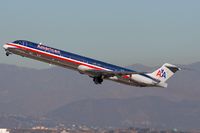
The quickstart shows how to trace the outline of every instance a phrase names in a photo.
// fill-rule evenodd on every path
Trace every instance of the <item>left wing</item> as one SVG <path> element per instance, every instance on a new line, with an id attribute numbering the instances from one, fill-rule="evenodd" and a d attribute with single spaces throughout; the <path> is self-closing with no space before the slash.
<path id="1" fill-rule="evenodd" d="M 101 70 L 97 70 L 90 68 L 86 66 L 80 65 L 79 67 L 78 65 L 78 69 L 77 67 L 78 71 L 82 74 L 85 74 L 91 77 L 92 78 L 93 78 L 94 83 L 97 84 L 101 84 L 103 81 L 103 79 L 108 79 L 116 76 L 118 78 L 129 78 L 130 80 L 132 79 L 132 75 L 135 74 L 146 74 L 145 72 L 141 72 L 129 71 L 117 71 Z"/>
<path id="2" fill-rule="evenodd" d="M 111 71 L 99 70 L 89 69 L 91 70 L 87 70 L 84 72 L 91 76 L 96 77 L 100 77 L 107 78 L 115 76 L 125 76 L 130 75 L 130 78 L 132 74 L 144 74 L 144 72 L 133 72 L 119 71 Z"/>

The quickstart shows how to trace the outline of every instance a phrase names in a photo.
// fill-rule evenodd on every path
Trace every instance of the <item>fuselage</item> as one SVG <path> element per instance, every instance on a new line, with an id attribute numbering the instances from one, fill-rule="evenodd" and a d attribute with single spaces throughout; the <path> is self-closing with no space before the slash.
<path id="1" fill-rule="evenodd" d="M 126 72 L 134 72 L 136 71 L 132 70 L 122 67 L 114 65 L 100 61 L 82 56 L 72 53 L 61 50 L 55 48 L 49 47 L 39 43 L 35 43 L 28 41 L 22 40 L 18 40 L 11 43 L 8 43 L 3 46 L 6 51 L 10 53 L 19 55 L 41 61 L 51 64 L 57 65 L 63 67 L 81 72 L 79 68 L 81 66 L 96 70 L 114 71 L 121 72 L 125 71 Z M 145 74 L 137 74 L 122 76 L 116 76 L 110 77 L 107 79 L 111 80 L 125 84 L 144 87 L 147 86 L 155 86 L 155 84 L 159 82 L 158 81 L 147 74 L 143 73 Z M 91 76 L 92 78 L 92 75 L 88 75 Z"/>

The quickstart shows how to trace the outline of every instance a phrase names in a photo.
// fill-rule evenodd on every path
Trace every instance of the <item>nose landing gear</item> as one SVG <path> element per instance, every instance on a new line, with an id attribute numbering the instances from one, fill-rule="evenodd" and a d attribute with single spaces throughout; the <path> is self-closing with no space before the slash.
<path id="1" fill-rule="evenodd" d="M 6 52 L 6 56 L 9 56 L 11 54 L 8 52 Z"/>

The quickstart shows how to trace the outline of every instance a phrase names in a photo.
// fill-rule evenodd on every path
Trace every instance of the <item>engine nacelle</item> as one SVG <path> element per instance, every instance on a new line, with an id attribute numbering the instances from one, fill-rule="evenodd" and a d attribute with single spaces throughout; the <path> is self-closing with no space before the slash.
<path id="1" fill-rule="evenodd" d="M 85 72 L 85 71 L 93 69 L 91 68 L 83 65 L 79 65 L 77 69 L 78 69 L 81 74 L 84 74 Z"/>
<path id="2" fill-rule="evenodd" d="M 143 83 L 149 85 L 151 85 L 156 84 L 154 83 L 156 82 L 151 79 L 145 77 L 138 74 L 134 74 L 131 78 L 135 81 L 140 82 L 138 83 Z"/>

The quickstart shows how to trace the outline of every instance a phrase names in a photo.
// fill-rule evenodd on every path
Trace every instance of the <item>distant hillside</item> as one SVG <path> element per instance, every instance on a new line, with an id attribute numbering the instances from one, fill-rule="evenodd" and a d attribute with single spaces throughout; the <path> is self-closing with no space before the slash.
<path id="1" fill-rule="evenodd" d="M 160 97 L 142 97 L 140 98 L 134 98 L 121 100 L 117 99 L 111 99 L 93 100 L 95 99 L 84 100 L 68 104 L 48 114 L 48 118 L 49 117 L 55 120 L 61 121 L 66 124 L 72 124 L 76 123 L 90 125 L 95 126 L 110 127 L 108 126 L 115 127 L 127 127 L 132 126 L 139 127 L 143 127 L 168 128 L 191 129 L 200 127 L 200 101 L 188 101 L 174 102 L 164 99 Z"/>
<path id="2" fill-rule="evenodd" d="M 94 85 L 92 79 L 85 75 L 81 75 L 77 72 L 62 68 L 58 67 L 54 67 L 52 68 L 39 70 L 3 64 L 0 64 L 0 114 L 12 114 L 38 116 L 44 115 L 51 112 L 58 111 L 63 107 L 68 106 L 73 103 L 77 101 L 81 101 L 87 99 L 105 100 L 110 99 L 121 100 L 150 97 L 159 97 L 168 101 L 178 103 L 185 100 L 185 103 L 192 101 L 200 101 L 200 88 L 199 86 L 200 80 L 199 76 L 200 72 L 200 62 L 192 64 L 188 65 L 182 65 L 183 68 L 187 68 L 189 70 L 183 70 L 177 73 L 173 78 L 169 80 L 169 88 L 141 88 L 124 85 L 117 83 L 109 81 L 104 81 L 102 85 Z M 137 64 L 137 65 L 128 66 L 135 70 L 142 71 L 146 71 L 150 72 L 158 68 L 157 67 L 153 68 Z M 197 117 L 191 117 L 191 119 L 197 120 Z M 190 105 L 186 104 L 184 110 Z M 129 112 L 127 113 L 135 115 L 133 114 L 135 113 Z M 194 113 L 197 110 L 193 110 Z"/>

